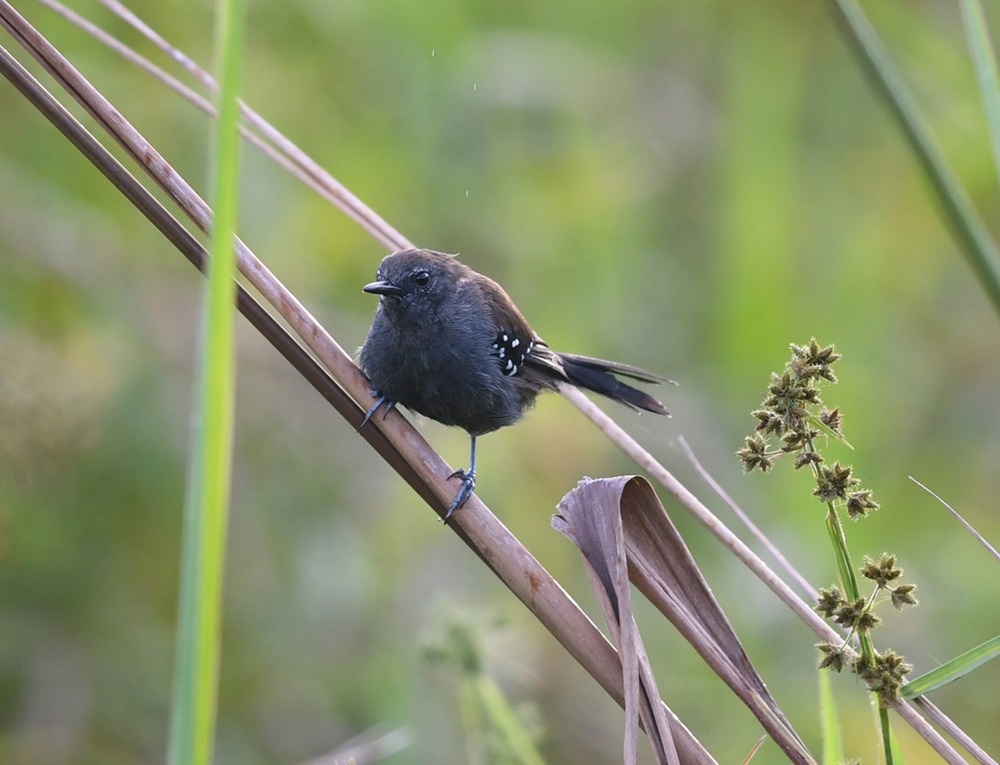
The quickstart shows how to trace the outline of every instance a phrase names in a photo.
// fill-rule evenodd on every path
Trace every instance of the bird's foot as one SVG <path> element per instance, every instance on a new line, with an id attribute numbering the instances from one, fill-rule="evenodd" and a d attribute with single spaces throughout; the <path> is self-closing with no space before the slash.
<path id="1" fill-rule="evenodd" d="M 451 504 L 446 514 L 443 518 L 443 522 L 447 525 L 454 512 L 463 506 L 473 493 L 476 485 L 476 478 L 474 470 L 467 472 L 463 469 L 458 469 L 449 476 L 449 480 L 456 477 L 462 479 L 462 484 L 454 500 Z"/>
<path id="2" fill-rule="evenodd" d="M 372 396 L 376 398 L 375 404 L 369 409 L 356 431 L 361 430 L 383 405 L 385 405 L 384 419 L 395 406 L 396 402 L 390 399 L 386 395 L 382 395 L 377 391 L 372 391 Z"/>

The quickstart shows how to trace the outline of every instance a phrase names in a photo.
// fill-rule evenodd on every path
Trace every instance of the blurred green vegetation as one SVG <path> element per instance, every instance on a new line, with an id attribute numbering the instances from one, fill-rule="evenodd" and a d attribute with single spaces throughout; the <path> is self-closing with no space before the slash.
<path id="1" fill-rule="evenodd" d="M 661 394 L 675 416 L 670 422 L 609 410 L 713 507 L 722 507 L 692 473 L 675 442 L 683 434 L 714 475 L 817 585 L 832 582 L 837 572 L 807 476 L 742 477 L 735 455 L 770 372 L 785 362 L 788 342 L 834 342 L 845 356 L 826 401 L 843 408 L 852 464 L 883 505 L 875 517 L 847 529 L 856 558 L 891 549 L 919 588 L 921 608 L 889 617 L 879 637 L 922 671 L 1000 632 L 996 565 L 907 475 L 932 487 L 995 543 L 1000 537 L 1000 323 L 955 246 L 897 128 L 852 59 L 823 2 L 485 3 L 344 2 L 252 3 L 248 20 L 246 99 L 397 228 L 422 245 L 450 251 L 502 282 L 553 348 L 635 362 L 681 381 Z M 0 94 L 0 763 L 155 763 L 164 759 L 173 654 L 180 522 L 201 278 L 4 82 Z M 552 763 L 620 760 L 622 713 L 469 553 L 264 342 L 241 323 L 235 480 L 227 577 L 218 763 L 289 763 L 318 756 L 372 726 L 407 727 L 414 743 L 391 763 L 466 761 L 454 678 L 423 660 L 418 641 L 440 603 L 502 609 L 512 623 L 490 646 L 489 667 L 513 700 L 535 702 L 546 732 L 541 748 Z M 349 350 L 361 344 L 375 303 L 360 292 L 384 252 L 352 223 L 249 149 L 244 158 L 242 230 L 246 241 Z M 594 615 L 577 554 L 548 525 L 556 502 L 578 479 L 635 469 L 554 395 L 542 400 L 524 423 L 481 441 L 479 494 Z M 992 232 L 1000 232 L 1000 194 L 957 6 L 924 1 L 867 7 Z M 820 751 L 814 638 L 693 522 L 675 518 L 763 677 L 813 751 Z M 20 7 L 194 184 L 205 187 L 208 127 L 200 114 L 44 9 L 26 2 Z M 753 719 L 653 612 L 640 608 L 640 625 L 665 699 L 722 763 L 741 760 L 760 735 Z M 934 695 L 936 701 L 989 751 L 1000 752 L 1000 668 L 993 663 Z M 212 7 L 145 1 L 131 7 L 168 39 L 207 64 Z M 862 689 L 849 677 L 833 678 L 848 755 L 874 761 L 875 733 Z M 425 422 L 427 437 L 457 466 L 466 458 L 466 435 Z M 148 46 L 94 0 L 73 6 L 143 51 Z M 938 759 L 903 726 L 896 727 L 909 764 Z M 987 4 L 994 43 L 1000 38 L 1000 8 Z M 776 763 L 778 751 L 767 743 L 756 759 Z"/>

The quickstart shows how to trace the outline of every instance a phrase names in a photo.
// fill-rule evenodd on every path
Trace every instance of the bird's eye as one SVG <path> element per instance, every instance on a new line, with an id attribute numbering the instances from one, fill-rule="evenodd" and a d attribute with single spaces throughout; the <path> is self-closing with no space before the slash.
<path id="1" fill-rule="evenodd" d="M 420 270 L 414 275 L 414 280 L 417 285 L 422 287 L 427 285 L 430 280 L 430 273 L 425 270 Z"/>

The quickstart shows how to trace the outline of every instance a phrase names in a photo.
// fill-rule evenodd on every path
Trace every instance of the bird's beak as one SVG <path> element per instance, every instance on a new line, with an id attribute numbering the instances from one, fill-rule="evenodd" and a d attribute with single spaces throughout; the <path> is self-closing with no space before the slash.
<path id="1" fill-rule="evenodd" d="M 403 289 L 389 281 L 381 280 L 368 284 L 363 287 L 363 292 L 381 295 L 400 295 L 404 293 Z"/>

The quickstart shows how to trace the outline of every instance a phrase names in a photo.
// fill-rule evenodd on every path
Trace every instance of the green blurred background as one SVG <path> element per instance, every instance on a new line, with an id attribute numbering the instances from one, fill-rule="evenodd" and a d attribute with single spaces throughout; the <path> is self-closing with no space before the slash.
<path id="1" fill-rule="evenodd" d="M 921 608 L 887 617 L 876 643 L 903 651 L 919 673 L 1000 632 L 997 564 L 906 476 L 914 475 L 948 500 L 995 543 L 1000 539 L 1000 322 L 956 248 L 900 134 L 845 45 L 825 2 L 439 2 L 301 1 L 249 4 L 245 100 L 413 241 L 450 252 L 501 281 L 553 348 L 631 362 L 673 376 L 681 386 L 660 391 L 674 417 L 669 422 L 609 405 L 607 409 L 726 519 L 731 517 L 692 471 L 676 442 L 683 435 L 714 475 L 816 585 L 832 583 L 836 569 L 807 475 L 742 476 L 735 455 L 772 370 L 781 368 L 789 342 L 835 342 L 845 356 L 826 402 L 843 407 L 853 452 L 831 445 L 829 454 L 851 462 L 882 504 L 880 513 L 847 529 L 855 556 L 893 550 L 919 590 Z M 0 763 L 154 763 L 163 761 L 170 699 L 181 514 L 201 282 L 195 271 L 5 82 L 0 100 Z M 514 702 L 531 702 L 545 729 L 542 748 L 551 763 L 620 761 L 623 714 L 475 558 L 286 364 L 241 320 L 235 475 L 228 563 L 217 763 L 292 763 L 318 756 L 371 727 L 406 730 L 411 742 L 392 763 L 469 763 L 453 669 L 427 663 L 422 648 L 444 608 L 506 617 L 508 624 L 485 638 L 488 666 Z M 252 248 L 349 351 L 362 343 L 375 303 L 360 291 L 385 252 L 346 218 L 250 149 L 244 161 L 242 235 Z M 580 477 L 632 472 L 634 468 L 566 403 L 550 395 L 520 425 L 481 440 L 478 493 L 597 619 L 577 552 L 548 525 L 555 505 Z M 956 4 L 925 1 L 868 8 L 992 232 L 1000 233 L 1000 194 Z M 756 665 L 803 738 L 819 752 L 814 637 L 699 526 L 667 504 Z M 191 182 L 205 188 L 208 128 L 201 114 L 48 11 L 25 1 L 20 7 Z M 639 619 L 664 698 L 721 762 L 740 762 L 760 735 L 756 722 L 657 615 L 640 607 Z M 995 662 L 934 695 L 934 699 L 988 750 L 1000 752 L 1000 667 Z M 204 63 L 211 59 L 211 5 L 143 0 L 131 6 L 163 35 Z M 833 678 L 850 754 L 874 763 L 876 736 L 864 692 L 846 676 Z M 454 466 L 467 460 L 466 435 L 428 422 L 419 427 Z M 134 32 L 92 0 L 74 6 L 121 38 L 157 58 Z M 907 763 L 937 762 L 937 756 L 900 724 Z M 1000 7 L 986 3 L 995 42 L 1000 38 Z M 781 762 L 777 748 L 766 743 L 754 762 Z"/>

